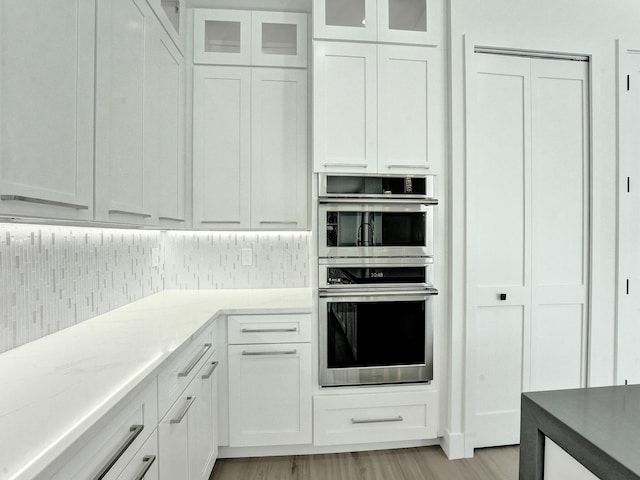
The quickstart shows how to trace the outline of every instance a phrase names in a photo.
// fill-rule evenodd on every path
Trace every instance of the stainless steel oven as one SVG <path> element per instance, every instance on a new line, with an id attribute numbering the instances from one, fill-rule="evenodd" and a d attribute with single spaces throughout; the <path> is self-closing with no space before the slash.
<path id="1" fill-rule="evenodd" d="M 319 288 L 321 293 L 348 291 L 387 290 L 391 289 L 412 290 L 426 289 L 433 286 L 433 258 L 320 258 L 319 263 Z"/>
<path id="2" fill-rule="evenodd" d="M 420 257 L 433 255 L 433 206 L 418 200 L 413 203 L 390 201 L 385 202 L 358 200 L 344 200 L 338 203 L 323 203 L 319 205 L 319 257 Z"/>
<path id="3" fill-rule="evenodd" d="M 434 288 L 413 290 L 381 290 L 364 292 L 355 290 L 321 291 L 319 301 L 320 343 L 320 385 L 324 387 L 337 386 L 430 382 L 433 378 L 433 299 L 437 292 Z"/>

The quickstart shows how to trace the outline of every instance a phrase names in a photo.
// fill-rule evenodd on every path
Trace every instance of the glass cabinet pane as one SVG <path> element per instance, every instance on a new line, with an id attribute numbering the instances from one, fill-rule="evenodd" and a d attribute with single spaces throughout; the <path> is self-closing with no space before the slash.
<path id="1" fill-rule="evenodd" d="M 261 46 L 263 54 L 274 55 L 297 55 L 297 24 L 273 23 L 265 23 L 262 24 L 262 33 Z"/>
<path id="2" fill-rule="evenodd" d="M 326 12 L 326 25 L 340 26 L 357 27 L 364 28 L 367 21 L 367 14 L 365 4 L 365 0 L 326 0 L 325 6 Z"/>
<path id="3" fill-rule="evenodd" d="M 241 23 L 238 21 L 229 21 L 207 20 L 205 23 L 205 40 L 204 51 L 209 52 L 236 53 L 240 53 L 241 43 Z"/>
<path id="4" fill-rule="evenodd" d="M 426 12 L 426 0 L 386 0 L 388 3 L 388 13 L 389 11 L 388 26 L 390 30 L 399 30 L 425 32 L 427 31 Z"/>

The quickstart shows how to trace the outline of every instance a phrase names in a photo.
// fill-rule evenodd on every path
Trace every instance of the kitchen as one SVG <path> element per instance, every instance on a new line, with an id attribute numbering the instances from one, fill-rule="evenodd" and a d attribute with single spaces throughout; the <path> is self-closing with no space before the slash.
<path id="1" fill-rule="evenodd" d="M 36 187 L 53 181 L 57 191 L 73 195 L 55 195 L 54 201 L 73 206 L 47 205 L 2 199 L 2 217 L 38 217 L 37 225 L 4 223 L 0 237 L 2 294 L 0 347 L 7 351 L 55 331 L 164 290 L 193 289 L 315 288 L 317 280 L 317 175 L 311 175 L 318 156 L 317 105 L 316 57 L 312 40 L 317 11 L 307 22 L 307 67 L 284 67 L 287 72 L 307 71 L 308 101 L 295 103 L 303 113 L 310 133 L 301 147 L 310 160 L 278 167 L 287 174 L 264 183 L 265 173 L 246 167 L 268 148 L 243 131 L 243 169 L 226 177 L 205 169 L 197 150 L 197 108 L 185 99 L 183 112 L 168 114 L 178 98 L 194 99 L 197 77 L 192 62 L 192 8 L 266 10 L 261 2 L 191 1 L 181 19 L 185 51 L 182 61 L 169 31 L 145 2 L 132 2 L 143 12 L 151 12 L 152 28 L 163 28 L 162 44 L 179 66 L 162 61 L 152 68 L 167 68 L 176 84 L 158 83 L 151 88 L 182 92 L 147 113 L 150 117 L 164 119 L 153 135 L 146 135 L 138 95 L 131 104 L 110 104 L 109 96 L 127 87 L 140 94 L 137 83 L 118 84 L 118 75 L 139 79 L 141 59 L 127 45 L 126 29 L 111 38 L 104 24 L 97 23 L 97 43 L 83 49 L 76 85 L 68 67 L 78 60 L 31 50 L 9 49 L 3 39 L 2 105 L 3 116 L 2 195 L 40 198 L 46 189 Z M 590 63 L 590 204 L 588 358 L 584 358 L 584 386 L 634 383 L 633 326 L 625 323 L 635 310 L 633 290 L 636 268 L 632 239 L 634 191 L 622 187 L 635 168 L 624 152 L 634 136 L 618 124 L 618 95 L 626 89 L 625 75 L 617 73 L 625 51 L 640 43 L 634 21 L 639 8 L 630 1 L 607 7 L 595 1 L 540 2 L 516 8 L 507 1 L 484 2 L 429 2 L 429 39 L 424 42 L 434 68 L 429 70 L 429 116 L 428 172 L 436 178 L 434 245 L 436 302 L 436 380 L 430 388 L 437 392 L 439 411 L 437 440 L 451 459 L 471 456 L 476 445 L 473 428 L 475 379 L 470 354 L 476 327 L 468 305 L 467 166 L 467 64 L 475 46 L 531 52 L 551 52 L 587 56 Z M 43 4 L 11 22 L 0 12 L 4 38 L 19 38 L 24 49 L 37 49 L 48 43 L 42 38 L 30 45 L 21 30 L 36 18 L 41 26 L 56 18 L 62 26 L 50 25 L 42 32 L 75 41 L 64 25 L 75 14 Z M 37 72 L 32 82 L 53 80 L 59 99 L 44 88 L 36 98 L 13 97 L 4 64 Z M 268 10 L 311 14 L 311 2 L 282 1 L 270 3 Z M 82 6 L 78 23 L 90 29 L 80 33 L 91 39 L 95 10 Z M 120 64 L 103 63 L 112 48 L 132 54 Z M 25 157 L 7 154 L 8 138 L 26 147 Z M 305 214 L 283 207 L 287 218 L 268 218 L 279 206 L 295 203 Z M 53 154 L 64 160 L 53 170 L 37 160 Z M 144 164 L 128 154 L 143 151 L 160 163 Z M 249 199 L 284 196 L 284 201 L 260 204 L 249 204 Z M 387 136 L 380 134 L 377 145 L 379 167 Z M 218 129 L 225 128 L 225 118 L 204 118 Z M 104 4 L 97 4 L 99 19 L 110 18 Z M 243 121 L 265 117 L 249 111 L 242 113 Z M 111 227 L 146 226 L 142 229 L 102 229 L 106 222 Z M 172 164 L 170 152 L 185 152 L 174 156 L 185 164 Z M 377 132 L 367 131 L 368 150 Z M 243 95 L 254 95 L 245 79 Z M 75 158 L 89 158 L 79 169 Z M 48 224 L 61 217 L 65 226 Z M 318 369 L 310 368 L 314 386 Z M 69 121 L 77 131 L 69 138 Z M 311 365 L 317 365 L 317 352 L 313 351 Z M 357 45 L 371 40 L 346 40 Z M 184 124 L 184 136 L 174 134 Z M 220 220 L 224 224 L 196 223 Z M 89 99 L 76 105 L 74 98 Z M 264 67 L 250 66 L 251 73 Z M 424 168 L 409 173 L 425 174 Z M 4 0 L 3 11 L 12 4 Z"/>

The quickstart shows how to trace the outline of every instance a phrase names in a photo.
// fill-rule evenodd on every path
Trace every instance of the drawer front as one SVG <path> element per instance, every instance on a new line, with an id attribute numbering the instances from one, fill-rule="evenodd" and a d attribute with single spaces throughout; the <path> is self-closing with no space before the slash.
<path id="1" fill-rule="evenodd" d="M 169 361 L 158 376 L 158 406 L 160 419 L 164 416 L 199 370 L 203 364 L 204 365 L 215 349 L 213 327 L 209 327 L 207 330 L 194 339 L 179 355 Z"/>
<path id="2" fill-rule="evenodd" d="M 47 474 L 39 478 L 56 480 L 83 479 L 91 480 L 99 476 L 100 472 L 107 472 L 104 479 L 116 479 L 156 428 L 158 422 L 157 399 L 157 386 L 155 378 L 140 394 L 122 406 L 116 408 L 102 419 L 95 426 L 95 433 L 89 438 L 82 441 L 82 446 L 77 450 L 69 451 L 60 457 L 60 462 L 66 462 L 52 477 Z"/>
<path id="3" fill-rule="evenodd" d="M 399 392 L 379 394 L 315 396 L 314 401 L 314 445 L 332 445 L 426 439 L 437 438 L 438 406 L 438 392 L 430 391 L 428 392 Z"/>
<path id="4" fill-rule="evenodd" d="M 310 314 L 278 314 L 276 315 L 229 315 L 228 320 L 228 344 L 288 343 L 302 343 L 311 341 Z"/>
<path id="5" fill-rule="evenodd" d="M 116 480 L 159 480 L 158 436 L 157 430 L 154 430 L 152 434 L 143 445 L 136 453 L 132 459 Z M 109 476 L 104 479 L 109 480 L 113 477 Z"/>

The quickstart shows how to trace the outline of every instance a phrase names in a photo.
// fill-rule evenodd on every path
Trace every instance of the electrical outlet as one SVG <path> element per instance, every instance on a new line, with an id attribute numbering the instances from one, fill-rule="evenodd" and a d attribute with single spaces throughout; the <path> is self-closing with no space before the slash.
<path id="1" fill-rule="evenodd" d="M 160 250 L 158 247 L 154 247 L 151 249 L 152 263 L 152 267 L 156 267 L 156 268 L 160 266 Z"/>
<path id="2" fill-rule="evenodd" d="M 252 265 L 253 255 L 252 248 L 242 248 L 241 253 L 241 261 L 243 266 L 250 266 Z"/>

